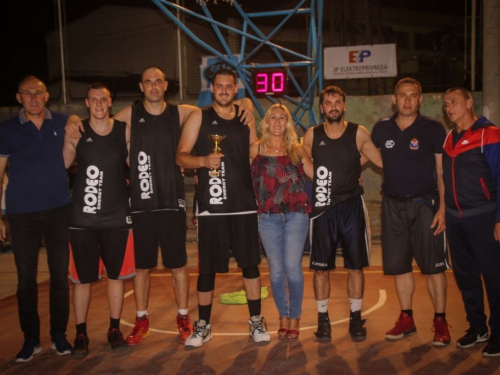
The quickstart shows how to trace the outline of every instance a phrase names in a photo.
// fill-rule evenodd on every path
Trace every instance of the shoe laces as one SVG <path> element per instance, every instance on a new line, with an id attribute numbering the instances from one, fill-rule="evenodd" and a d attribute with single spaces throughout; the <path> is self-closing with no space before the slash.
<path id="1" fill-rule="evenodd" d="M 350 323 L 352 326 L 352 327 L 357 329 L 360 328 L 364 328 L 363 325 L 365 324 L 366 320 L 367 319 L 352 319 L 350 322 Z"/>
<path id="2" fill-rule="evenodd" d="M 132 330 L 131 336 L 132 335 L 134 335 L 144 330 L 146 325 L 147 320 L 136 320 L 136 321 Z"/>
<path id="3" fill-rule="evenodd" d="M 117 336 L 122 336 L 122 335 L 121 331 L 117 328 L 113 328 L 108 331 L 108 334 L 119 335 Z"/>
<path id="4" fill-rule="evenodd" d="M 267 329 L 267 326 L 265 321 L 263 320 L 265 319 L 261 317 L 259 320 L 255 321 L 251 320 L 252 332 L 258 331 L 260 333 L 266 333 Z"/>
<path id="5" fill-rule="evenodd" d="M 39 343 L 37 341 L 33 340 L 25 340 L 23 344 L 22 350 L 20 351 L 30 351 L 37 346 L 38 346 Z"/>
<path id="6" fill-rule="evenodd" d="M 431 327 L 432 332 L 434 332 L 440 334 L 447 334 L 446 329 L 447 331 L 447 327 L 453 328 L 452 326 L 447 323 L 446 319 L 436 319 L 433 324 L 432 329 Z M 469 333 L 468 330 L 467 333 Z"/>
<path id="7" fill-rule="evenodd" d="M 84 339 L 87 335 L 83 333 L 81 333 L 76 336 L 76 341 L 83 341 Z"/>
<path id="8" fill-rule="evenodd" d="M 471 327 L 467 330 L 466 331 L 466 336 L 465 334 L 466 338 L 468 336 L 472 336 L 476 337 L 479 333 L 475 328 Z"/>
<path id="9" fill-rule="evenodd" d="M 197 335 L 201 337 L 204 337 L 204 333 L 207 327 L 207 325 L 203 326 L 199 325 L 198 322 L 195 322 L 193 329 L 193 335 Z"/>
<path id="10" fill-rule="evenodd" d="M 186 318 L 181 317 L 177 317 L 177 322 L 178 328 L 180 331 L 184 331 L 186 332 L 190 331 L 190 327 L 189 320 L 186 316 Z"/>
<path id="11" fill-rule="evenodd" d="M 405 319 L 406 321 L 405 317 L 399 317 L 397 321 L 395 322 L 395 326 L 399 328 L 405 328 L 406 324 L 405 323 Z M 409 318 L 411 318 L 410 316 Z"/>
<path id="12" fill-rule="evenodd" d="M 58 335 L 56 335 L 52 337 L 52 340 L 56 347 L 61 346 L 66 347 L 70 344 L 67 342 L 66 335 L 62 334 Z"/>

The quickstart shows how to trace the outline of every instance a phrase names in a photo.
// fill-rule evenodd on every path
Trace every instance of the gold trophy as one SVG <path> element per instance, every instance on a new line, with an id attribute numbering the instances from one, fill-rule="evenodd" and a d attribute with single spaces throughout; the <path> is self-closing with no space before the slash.
<path id="1" fill-rule="evenodd" d="M 219 154 L 221 151 L 221 147 L 220 149 L 219 145 L 226 137 L 225 135 L 211 134 L 209 134 L 208 137 L 214 144 L 214 149 L 213 147 L 212 152 L 215 154 Z M 220 177 L 220 172 L 216 169 L 218 168 L 216 168 L 210 169 L 209 174 L 212 177 Z"/>

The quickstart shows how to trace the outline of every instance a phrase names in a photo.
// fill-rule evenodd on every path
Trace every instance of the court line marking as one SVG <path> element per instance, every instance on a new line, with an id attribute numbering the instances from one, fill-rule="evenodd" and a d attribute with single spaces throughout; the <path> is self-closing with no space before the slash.
<path id="1" fill-rule="evenodd" d="M 365 316 L 375 311 L 380 308 L 386 303 L 387 297 L 386 290 L 380 288 L 379 293 L 379 298 L 376 304 L 372 306 L 368 309 L 362 312 L 362 315 Z M 212 336 L 249 336 L 248 332 L 243 333 L 212 333 Z M 178 331 L 172 331 L 150 328 L 150 331 L 158 333 L 178 335 Z M 341 324 L 349 321 L 349 318 L 333 321 L 329 324 L 334 325 Z M 315 326 L 309 326 L 305 327 L 301 327 L 300 331 L 315 329 L 318 328 Z M 131 327 L 135 325 L 128 322 L 121 318 L 121 324 Z M 130 292 L 125 293 L 124 298 L 126 298 L 133 294 L 133 290 L 128 291 Z"/>

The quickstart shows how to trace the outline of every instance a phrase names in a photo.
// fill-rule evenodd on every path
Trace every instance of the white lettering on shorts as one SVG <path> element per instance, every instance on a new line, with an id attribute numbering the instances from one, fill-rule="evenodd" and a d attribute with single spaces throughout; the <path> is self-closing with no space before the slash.
<path id="1" fill-rule="evenodd" d="M 312 265 L 322 267 L 326 267 L 329 265 L 326 263 L 322 263 L 314 261 L 312 261 Z"/>

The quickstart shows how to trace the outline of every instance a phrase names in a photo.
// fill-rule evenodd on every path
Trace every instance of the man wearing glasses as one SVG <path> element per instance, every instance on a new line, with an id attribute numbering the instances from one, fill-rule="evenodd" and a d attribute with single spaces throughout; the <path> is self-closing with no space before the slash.
<path id="1" fill-rule="evenodd" d="M 53 349 L 60 355 L 71 354 L 71 346 L 68 342 L 65 335 L 69 314 L 68 267 L 69 263 L 68 226 L 70 195 L 68 185 L 68 180 L 62 153 L 67 116 L 50 111 L 45 107 L 49 97 L 45 84 L 37 77 L 27 76 L 20 82 L 16 97 L 22 108 L 18 115 L 0 124 L 0 181 L 9 163 L 9 184 L 6 194 L 6 205 L 11 227 L 12 242 L 16 245 L 15 260 L 18 276 L 18 287 L 17 291 L 19 319 L 24 336 L 23 347 L 16 357 L 16 362 L 26 362 L 32 359 L 33 355 L 41 352 L 40 331 L 40 321 L 37 308 L 38 297 L 37 282 L 38 248 L 43 235 L 45 241 L 50 277 L 50 331 Z M 5 238 L 5 223 L 0 219 L 0 237 Z"/>

